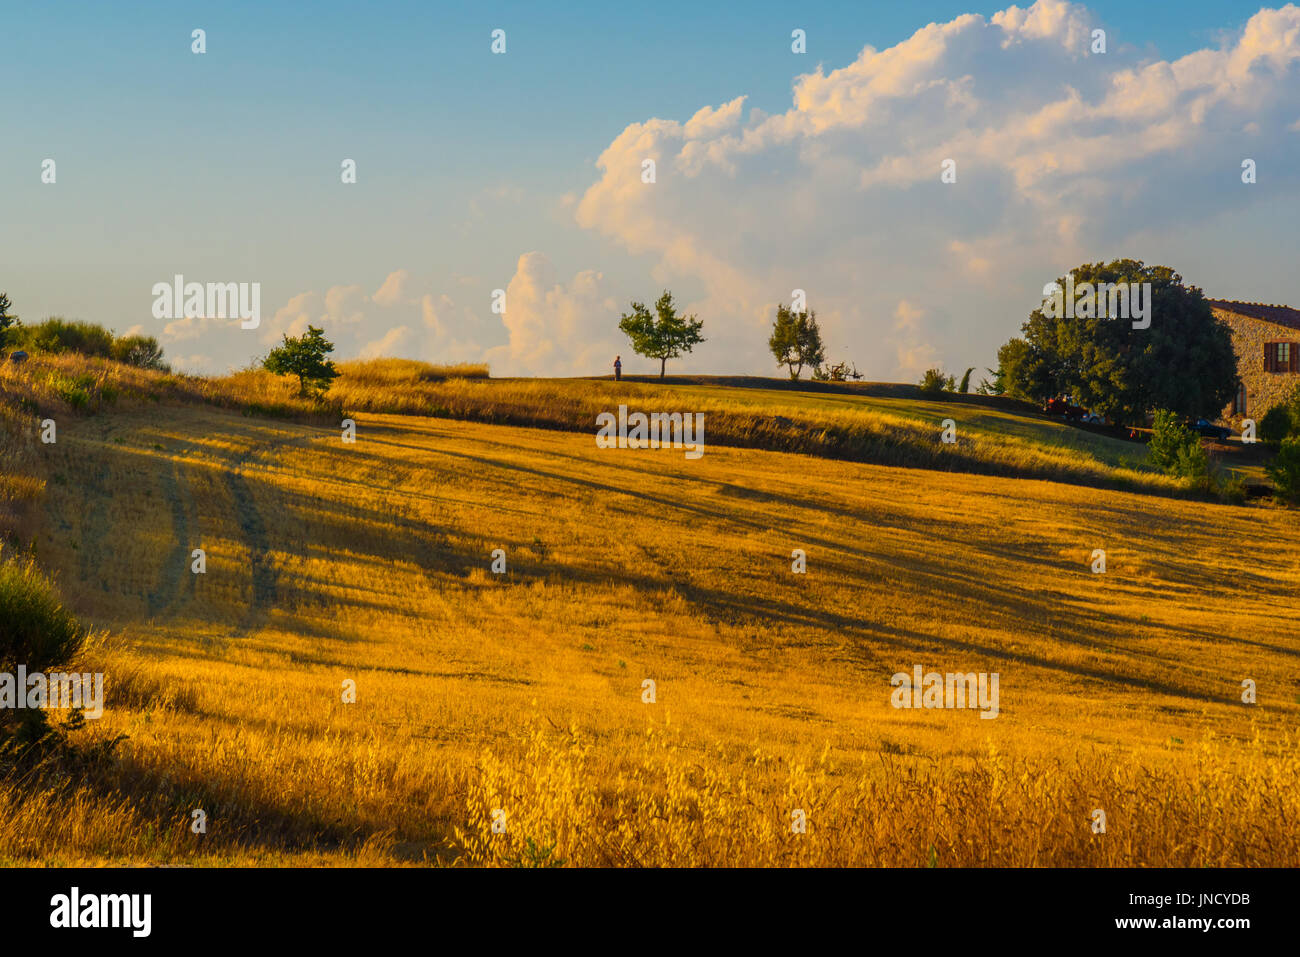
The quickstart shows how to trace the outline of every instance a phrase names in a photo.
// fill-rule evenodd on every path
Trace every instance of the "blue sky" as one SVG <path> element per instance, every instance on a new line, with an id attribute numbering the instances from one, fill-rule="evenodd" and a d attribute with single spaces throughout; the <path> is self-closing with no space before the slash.
<path id="1" fill-rule="evenodd" d="M 681 370 L 775 373 L 762 345 L 775 303 L 800 286 L 822 319 L 835 358 L 850 358 L 874 378 L 914 378 L 920 365 L 984 366 L 1033 306 L 1040 285 L 1078 262 L 1125 255 L 1174 266 L 1212 295 L 1300 305 L 1293 263 L 1300 147 L 1300 11 L 1230 3 L 1042 3 L 1001 15 L 1005 4 L 311 4 L 46 4 L 0 11 L 3 148 L 0 152 L 0 284 L 29 322 L 54 313 L 157 334 L 179 367 L 211 372 L 241 365 L 308 321 L 327 326 L 345 356 L 385 353 L 442 361 L 487 359 L 502 374 L 600 373 L 625 345 L 614 325 L 630 298 L 653 299 L 665 285 L 704 319 L 710 339 Z M 178 272 L 192 280 L 261 282 L 263 327 L 154 319 L 150 288 Z M 940 187 L 937 158 L 957 159 L 958 184 Z M 1259 163 L 1259 183 L 1244 186 L 1235 167 L 1248 155 Z M 803 108 L 791 99 L 798 76 L 818 75 Z M 1090 56 L 1086 29 L 1107 30 L 1107 54 Z M 658 182 L 637 181 L 641 156 L 658 158 Z M 1133 74 L 1132 110 L 1115 95 L 1117 76 Z M 488 309 L 494 288 L 509 291 L 505 317 Z M 790 30 L 806 30 L 808 54 L 790 52 Z M 358 183 L 340 183 L 342 159 L 357 160 Z M 492 56 L 489 33 L 506 30 L 507 54 Z M 207 53 L 191 53 L 192 29 L 206 30 Z M 40 182 L 43 159 L 57 161 L 57 183 Z M 715 119 L 686 123 L 707 107 Z"/>

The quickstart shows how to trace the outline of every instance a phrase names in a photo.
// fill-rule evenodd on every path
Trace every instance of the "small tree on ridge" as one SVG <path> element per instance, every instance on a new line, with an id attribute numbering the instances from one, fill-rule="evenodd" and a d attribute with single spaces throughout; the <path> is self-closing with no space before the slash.
<path id="1" fill-rule="evenodd" d="M 335 349 L 334 344 L 324 338 L 322 329 L 309 325 L 307 333 L 302 336 L 293 338 L 283 335 L 283 345 L 272 350 L 263 361 L 263 367 L 275 375 L 294 375 L 299 379 L 299 396 L 307 396 L 309 386 L 320 393 L 326 392 L 331 382 L 339 375 L 332 362 L 324 357 Z"/>
<path id="2" fill-rule="evenodd" d="M 664 378 L 667 358 L 676 358 L 691 351 L 695 345 L 707 340 L 699 333 L 703 323 L 694 316 L 678 316 L 671 293 L 665 290 L 655 305 L 657 318 L 651 314 L 643 303 L 631 302 L 632 312 L 621 317 L 618 328 L 630 337 L 633 350 L 640 355 L 662 361 L 660 379 Z"/>
<path id="3" fill-rule="evenodd" d="M 791 379 L 797 380 L 805 364 L 816 372 L 825 360 L 825 352 L 814 310 L 795 314 L 783 304 L 778 304 L 777 316 L 769 342 L 769 347 L 779 365 L 788 366 Z"/>

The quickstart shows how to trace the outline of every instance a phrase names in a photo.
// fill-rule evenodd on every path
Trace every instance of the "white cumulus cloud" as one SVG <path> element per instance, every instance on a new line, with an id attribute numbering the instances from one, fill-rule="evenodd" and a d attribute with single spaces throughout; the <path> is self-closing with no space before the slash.
<path id="1" fill-rule="evenodd" d="M 764 339 L 777 303 L 802 288 L 819 317 L 832 355 L 854 359 L 873 378 L 910 377 L 921 363 L 984 364 L 1037 303 L 1043 283 L 1082 262 L 1128 256 L 1152 260 L 1153 235 L 1162 248 L 1208 220 L 1265 202 L 1297 204 L 1300 177 L 1291 136 L 1300 81 L 1300 6 L 1258 11 L 1234 38 L 1168 62 L 1110 40 L 1107 54 L 1091 53 L 1091 30 L 1105 26 L 1084 6 L 1056 0 L 1038 3 L 928 25 L 888 49 L 865 48 L 850 64 L 794 78 L 791 108 L 778 114 L 743 113 L 745 90 L 718 106 L 703 106 L 685 122 L 654 117 L 630 123 L 597 158 L 599 175 L 573 207 L 576 222 L 636 254 L 653 256 L 656 281 L 705 290 L 690 306 L 704 318 L 709 342 L 697 349 L 700 362 L 720 371 L 770 367 Z M 1237 174 L 1246 155 L 1269 158 L 1269 194 L 1243 192 Z M 646 185 L 640 177 L 642 159 L 656 159 L 657 182 Z M 940 182 L 945 159 L 955 163 L 956 183 Z"/>

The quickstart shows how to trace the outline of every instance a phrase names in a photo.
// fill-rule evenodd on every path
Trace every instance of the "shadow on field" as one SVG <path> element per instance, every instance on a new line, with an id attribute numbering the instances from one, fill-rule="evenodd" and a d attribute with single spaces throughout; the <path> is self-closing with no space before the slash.
<path id="1" fill-rule="evenodd" d="M 450 448 L 401 442 L 410 430 L 368 425 L 366 442 L 404 452 L 403 474 L 419 474 L 424 462 L 472 465 L 476 480 L 512 493 L 530 485 L 584 492 L 603 505 L 597 520 L 648 509 L 677 535 L 670 543 L 636 543 L 654 571 L 634 574 L 613 561 L 601 568 L 536 554 L 525 523 L 513 540 L 474 534 L 453 519 L 442 528 L 415 517 L 416 507 L 458 515 L 463 508 L 496 511 L 513 518 L 532 514 L 505 501 L 464 503 L 453 483 L 400 491 L 400 503 L 365 503 L 347 488 L 396 488 L 391 463 L 376 458 L 361 479 L 340 477 L 324 444 L 308 472 L 278 456 L 285 446 L 339 441 L 334 430 L 300 427 L 288 436 L 231 417 L 224 435 L 236 444 L 197 462 L 127 445 L 84 441 L 81 550 L 61 582 L 89 603 L 107 591 L 135 606 L 140 617 L 182 623 L 195 615 L 199 597 L 185 563 L 199 533 L 219 526 L 238 535 L 248 557 L 239 608 L 227 601 L 225 611 L 247 638 L 268 624 L 323 641 L 365 641 L 364 626 L 330 628 L 328 620 L 343 603 L 380 627 L 387 616 L 419 616 L 421 596 L 380 591 L 395 564 L 418 570 L 429 590 L 473 601 L 474 591 L 557 582 L 607 592 L 612 586 L 636 593 L 640 607 L 655 608 L 668 590 L 681 597 L 702 620 L 770 629 L 798 629 L 804 647 L 820 647 L 881 680 L 915 662 L 939 667 L 1024 666 L 1005 686 L 1039 683 L 1047 673 L 1209 705 L 1225 704 L 1207 668 L 1162 657 L 1123 637 L 1137 634 L 1213 644 L 1231 641 L 1293 656 L 1300 651 L 1252 638 L 1223 637 L 1207 627 L 1177 627 L 1115 612 L 1079 592 L 1087 568 L 1043 544 L 966 540 L 955 525 L 912 520 L 874 509 L 869 516 L 847 506 L 706 477 L 657 472 L 632 464 L 595 472 L 589 459 L 551 450 L 553 468 Z M 109 773 L 88 775 L 83 783 L 103 799 L 127 797 L 145 814 L 188 831 L 189 811 L 203 806 L 211 823 L 206 842 L 217 849 L 328 850 L 357 846 L 379 834 L 378 826 L 327 818 L 285 796 L 245 792 L 239 768 L 225 782 L 204 781 L 184 768 L 166 774 L 124 759 Z M 721 554 L 711 568 L 691 563 L 692 529 L 706 526 L 817 549 L 819 566 L 844 578 L 845 612 L 819 603 L 806 584 Z M 1148 560 L 1167 592 L 1191 600 L 1216 586 L 1192 555 L 1181 558 L 1189 523 L 1155 517 L 1136 495 L 1131 510 L 1109 505 L 1088 516 L 1100 528 L 1138 524 L 1166 549 Z M 111 499 L 143 493 L 123 476 L 159 492 L 158 523 L 168 523 L 167 547 L 150 549 L 130 538 L 158 529 L 109 525 Z M 895 578 L 933 602 L 934 622 L 973 623 L 962 637 L 933 634 L 916 608 L 905 609 L 914 625 L 899 625 L 900 610 L 879 605 Z M 449 824 L 424 820 L 397 827 L 395 854 L 412 856 L 447 845 Z M 229 500 L 204 502 L 206 520 L 200 523 L 186 471 L 191 468 L 217 471 Z M 403 668 L 384 664 L 364 667 L 395 674 L 529 684 L 528 678 Z M 999 647 L 971 636 L 1000 625 L 1029 639 L 1035 650 Z M 1115 644 L 1114 668 L 1054 659 L 1057 652 L 1098 653 Z M 502 546 L 512 554 L 509 574 L 481 580 L 488 554 Z M 1050 595 L 1052 612 L 1028 614 L 1024 591 L 1010 582 L 1031 581 L 1037 596 Z M 116 554 L 152 554 L 157 565 L 144 570 L 115 568 Z M 330 668 L 340 664 L 323 652 L 289 654 L 294 664 Z M 317 569 L 347 562 L 358 582 L 340 582 Z M 275 721 L 204 714 L 233 726 L 243 720 L 273 733 Z M 834 517 L 836 537 L 813 530 L 813 518 Z M 688 494 L 645 489 L 650 475 Z M 919 534 L 932 547 L 923 554 L 907 551 Z M 772 547 L 773 569 L 787 563 L 786 551 Z M 729 573 L 726 588 L 700 579 Z M 69 519 L 60 525 L 60 535 L 79 530 Z M 576 474 L 563 472 L 561 460 L 574 462 Z M 1149 583 L 1117 585 L 1145 591 Z"/>
<path id="2" fill-rule="evenodd" d="M 710 619 L 823 628 L 901 650 L 932 649 L 1007 661 L 1083 678 L 1209 703 L 1220 703 L 1223 698 L 1154 675 L 1186 675 L 1187 666 L 1126 646 L 1122 655 L 1143 665 L 1144 675 L 1059 662 L 1047 657 L 908 630 L 863 625 L 860 618 L 776 601 L 758 593 L 771 590 L 771 579 L 754 580 L 754 595 L 702 586 L 680 577 L 663 582 L 609 568 L 597 570 L 549 560 L 536 566 L 516 558 L 507 581 L 519 583 L 556 580 L 605 587 L 615 584 L 653 593 L 668 584 Z M 968 542 L 942 523 L 933 523 L 927 533 L 945 544 L 933 554 L 912 558 L 890 550 L 888 541 L 872 549 L 810 534 L 796 525 L 787 534 L 801 545 L 874 563 L 880 573 L 904 575 L 932 594 L 980 606 L 967 609 L 967 617 L 988 626 L 997 623 L 1023 628 L 1025 605 L 1022 589 L 992 582 L 983 569 L 992 564 L 1033 563 L 1032 581 L 1054 576 L 1085 576 L 1083 566 L 1045 551 L 1028 556 L 1023 548 L 986 542 Z M 696 497 L 669 497 L 590 478 L 441 447 L 433 449 L 373 436 L 401 432 L 371 425 L 371 440 L 418 454 L 472 462 L 489 470 L 520 473 L 550 482 L 583 488 L 608 499 L 618 497 L 657 507 L 662 515 L 679 515 L 682 522 L 707 521 L 770 533 L 774 524 L 760 516 L 711 507 Z M 462 578 L 481 566 L 491 546 L 527 547 L 527 542 L 491 542 L 459 532 L 460 547 L 422 522 L 396 519 L 402 537 L 388 537 L 384 553 L 372 556 L 377 565 L 396 558 L 422 568 L 435 588 L 437 574 Z M 1140 627 L 1184 640 L 1223 641 L 1225 637 L 1211 632 L 1142 621 L 1100 608 L 1079 607 L 1077 597 L 1060 591 L 1057 615 L 1049 624 L 1046 639 L 1093 652 L 1115 642 L 1113 631 Z M 808 502 L 795 496 L 687 477 L 718 490 L 731 490 L 749 500 L 779 507 L 833 513 L 847 520 L 862 520 L 853 510 Z M 1170 570 L 1179 590 L 1192 597 L 1214 586 L 1199 564 L 1189 561 Z M 328 501 L 312 500 L 292 504 L 314 515 L 315 521 L 334 524 L 338 536 L 352 535 L 351 523 L 328 514 Z M 881 527 L 914 534 L 915 525 L 873 515 L 868 529 L 878 542 Z M 1242 638 L 1243 643 L 1296 655 L 1300 652 Z M 861 575 L 864 568 L 838 564 L 845 575 Z M 391 606 L 375 605 L 375 611 L 391 611 Z M 1136 505 L 1142 519 L 1150 517 Z"/>
<path id="3" fill-rule="evenodd" d="M 282 625 L 296 632 L 334 640 L 349 640 L 339 631 L 301 617 L 303 612 L 329 616 L 340 583 L 310 574 L 305 567 L 283 575 L 286 562 L 306 564 L 344 551 L 379 581 L 395 562 L 421 570 L 430 588 L 461 587 L 495 546 L 512 550 L 510 583 L 557 580 L 602 587 L 617 583 L 645 592 L 663 589 L 664 581 L 528 558 L 529 541 L 489 540 L 455 527 L 437 528 L 409 515 L 347 499 L 345 482 L 325 495 L 278 487 L 265 469 L 249 469 L 250 460 L 274 455 L 282 447 L 335 438 L 331 430 L 311 429 L 268 439 L 266 426 L 231 420 L 236 447 L 222 452 L 222 468 L 238 528 L 251 559 L 248 606 L 241 617 L 242 631 L 250 631 L 277 610 L 300 615 Z M 678 474 L 672 480 L 705 489 L 711 494 L 671 496 L 648 491 L 634 477 L 652 470 L 622 465 L 628 485 L 463 451 L 398 442 L 404 430 L 370 424 L 368 441 L 405 451 L 417 470 L 421 458 L 458 460 L 478 466 L 514 491 L 520 483 L 510 475 L 586 490 L 609 502 L 649 506 L 684 529 L 701 522 L 771 534 L 775 520 L 763 510 L 784 510 L 785 536 L 822 553 L 821 564 L 846 576 L 904 577 L 940 602 L 964 605 L 966 620 L 1024 627 L 1024 591 L 990 579 L 984 569 L 992 564 L 1008 569 L 1031 561 L 1036 582 L 1083 574 L 1062 555 L 1012 544 L 964 541 L 955 528 L 938 521 L 925 526 L 873 511 L 868 522 L 855 510 L 786 493 Z M 734 582 L 755 592 L 704 587 L 686 573 L 667 582 L 706 618 L 829 629 L 880 646 L 901 649 L 930 648 L 1006 660 L 1102 681 L 1206 701 L 1215 699 L 1170 681 L 1057 662 L 1046 656 L 1012 652 L 980 644 L 863 623 L 859 617 L 777 601 L 770 596 L 772 581 L 739 573 Z M 152 589 L 140 595 L 122 585 L 121 595 L 139 601 L 143 617 L 165 612 L 179 620 L 193 597 L 193 577 L 172 567 L 186 556 L 193 521 L 179 491 L 185 477 L 170 457 L 130 447 L 94 442 L 99 460 L 84 491 L 108 496 L 106 477 L 152 471 L 161 487 L 175 545 L 160 558 Z M 1078 597 L 1058 591 L 1054 621 L 1040 623 L 1046 639 L 1088 650 L 1116 644 L 1116 630 L 1162 631 L 1173 637 L 1211 642 L 1226 640 L 1212 632 L 1124 618 L 1104 608 L 1081 606 Z M 1162 569 L 1162 577 L 1190 598 L 1214 588 L 1202 567 L 1188 559 Z M 1132 511 L 1112 508 L 1097 524 L 1144 522 L 1155 536 L 1168 535 L 1172 547 L 1184 525 L 1158 520 L 1137 504 Z M 810 516 L 831 514 L 849 524 L 841 540 L 813 534 L 789 517 L 802 511 Z M 926 556 L 912 556 L 894 546 L 885 532 L 921 534 L 942 544 Z M 109 559 L 110 539 L 98 527 L 82 553 L 81 572 Z M 347 604 L 376 615 L 405 613 L 392 597 L 371 599 L 356 589 Z M 1178 665 L 1125 645 L 1123 654 L 1146 670 L 1185 675 Z M 451 490 L 403 491 L 402 498 L 452 506 L 459 504 Z M 715 494 L 752 502 L 740 511 L 710 504 Z M 1253 639 L 1228 639 L 1295 656 L 1298 651 Z M 503 503 L 475 505 L 518 515 L 520 510 Z M 591 463 L 561 451 L 556 454 L 586 468 Z"/>
<path id="4" fill-rule="evenodd" d="M 321 816 L 309 807 L 242 790 L 238 777 L 229 785 L 208 780 L 183 767 L 172 766 L 163 771 L 142 765 L 132 758 L 99 754 L 77 756 L 74 744 L 68 757 L 75 762 L 74 784 L 67 769 L 54 762 L 26 775 L 22 789 L 29 792 L 64 791 L 77 800 L 114 808 L 128 807 L 136 823 L 111 854 L 135 861 L 173 864 L 202 863 L 205 857 L 242 858 L 251 853 L 358 852 L 376 841 L 396 858 L 410 862 L 449 860 L 453 854 L 451 821 L 414 820 L 415 829 L 397 821 L 369 826 Z M 206 832 L 195 834 L 191 827 L 195 809 L 205 813 Z"/>

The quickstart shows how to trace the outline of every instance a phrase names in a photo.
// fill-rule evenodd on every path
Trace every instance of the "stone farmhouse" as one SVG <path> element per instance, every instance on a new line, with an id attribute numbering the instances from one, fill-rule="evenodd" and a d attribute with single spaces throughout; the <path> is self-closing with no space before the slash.
<path id="1" fill-rule="evenodd" d="M 1300 310 L 1282 306 L 1219 300 L 1208 300 L 1215 316 L 1230 327 L 1237 360 L 1240 383 L 1237 394 L 1221 416 L 1240 428 L 1241 419 L 1250 418 L 1258 422 L 1270 408 L 1287 398 L 1300 382 Z"/>

